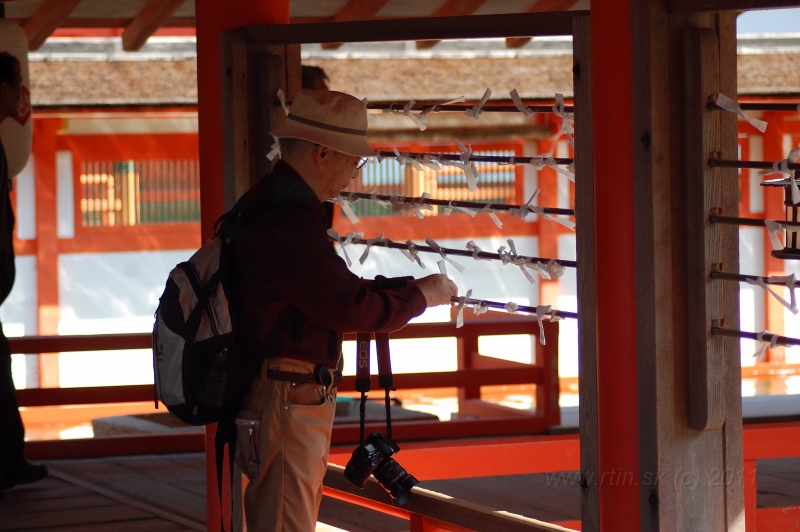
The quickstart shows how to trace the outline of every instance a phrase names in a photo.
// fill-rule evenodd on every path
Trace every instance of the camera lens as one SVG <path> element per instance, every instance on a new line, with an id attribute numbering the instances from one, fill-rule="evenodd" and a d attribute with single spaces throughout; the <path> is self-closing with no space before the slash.
<path id="1" fill-rule="evenodd" d="M 408 502 L 411 498 L 411 488 L 418 484 L 418 480 L 412 475 L 407 472 L 397 461 L 390 457 L 386 457 L 373 471 L 373 475 L 383 488 L 388 491 L 397 504 L 401 506 Z"/>
<path id="2" fill-rule="evenodd" d="M 418 484 L 418 480 L 410 474 L 395 460 L 390 456 L 399 451 L 399 446 L 393 441 L 381 433 L 375 432 L 366 439 L 363 446 L 356 448 L 346 466 L 344 474 L 346 478 L 358 487 L 363 488 L 371 474 L 391 496 L 395 503 L 402 506 L 411 499 L 411 488 Z"/>

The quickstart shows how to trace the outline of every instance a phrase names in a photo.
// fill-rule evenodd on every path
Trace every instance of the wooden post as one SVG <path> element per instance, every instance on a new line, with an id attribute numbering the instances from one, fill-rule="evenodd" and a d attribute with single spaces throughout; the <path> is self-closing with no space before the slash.
<path id="1" fill-rule="evenodd" d="M 223 180 L 223 86 L 221 73 L 221 31 L 241 27 L 247 24 L 289 24 L 289 0 L 238 0 L 234 6 L 212 0 L 195 0 L 198 61 L 198 110 L 200 157 L 201 205 L 201 232 L 204 239 L 212 235 L 214 222 L 224 211 L 231 194 L 225 194 L 226 186 Z M 214 435 L 216 425 L 206 427 L 206 477 L 207 521 L 208 530 L 216 530 L 220 522 L 220 506 L 214 502 L 220 500 L 217 492 L 216 473 L 214 454 Z M 230 494 L 225 490 L 223 505 L 230 507 Z M 297 69 L 299 78 L 299 63 Z"/>
<path id="2" fill-rule="evenodd" d="M 581 513 L 582 531 L 599 531 L 598 439 L 597 396 L 597 313 L 595 259 L 595 224 L 593 156 L 590 33 L 590 16 L 575 17 L 573 33 L 573 61 L 576 141 L 575 154 L 576 176 L 575 199 L 576 223 L 579 332 L 579 412 L 581 463 Z"/>
<path id="3" fill-rule="evenodd" d="M 56 149 L 57 135 L 62 125 L 59 118 L 39 118 L 34 123 L 33 154 L 34 158 L 36 241 L 38 335 L 58 335 L 58 327 L 60 319 L 59 300 L 58 265 Z M 39 388 L 59 387 L 59 359 L 55 353 L 40 353 L 39 358 Z"/>
<path id="4" fill-rule="evenodd" d="M 277 93 L 280 89 L 287 99 L 291 99 L 300 87 L 300 45 L 255 45 L 247 42 L 246 33 L 240 30 L 223 31 L 221 39 L 222 53 L 223 137 L 224 206 L 227 210 L 248 190 L 272 169 L 273 162 L 278 159 L 269 160 L 267 156 L 274 142 L 270 129 L 285 119 L 284 111 L 277 103 Z"/>
<path id="5" fill-rule="evenodd" d="M 538 325 L 544 328 L 547 345 L 542 345 L 536 340 L 532 340 L 535 342 L 536 358 L 535 363 L 541 367 L 543 371 L 542 383 L 536 387 L 536 413 L 544 418 L 545 426 L 556 426 L 561 423 L 559 399 L 558 352 L 559 322 L 543 322 Z"/>
<path id="6" fill-rule="evenodd" d="M 637 328 L 642 318 L 652 313 L 652 305 L 642 307 L 636 279 L 640 246 L 635 240 L 636 230 L 641 223 L 635 212 L 635 185 L 642 178 L 634 171 L 632 121 L 636 115 L 632 107 L 633 96 L 648 89 L 633 82 L 632 74 L 636 69 L 631 59 L 632 43 L 637 41 L 631 34 L 634 26 L 631 10 L 636 1 L 608 0 L 591 5 L 591 82 L 594 195 L 594 212 L 597 370 L 597 479 L 592 479 L 599 483 L 599 530 L 636 530 L 639 525 L 639 493 L 636 481 L 639 477 L 639 439 L 642 432 L 637 419 L 637 390 L 642 384 L 637 381 L 639 339 Z"/>
<path id="7" fill-rule="evenodd" d="M 724 366 L 706 358 L 708 375 L 700 380 L 705 386 L 716 381 L 699 412 L 699 429 L 721 426 L 722 430 L 695 431 L 690 423 L 689 404 L 693 352 L 686 309 L 706 294 L 705 265 L 689 264 L 689 256 L 699 252 L 687 237 L 689 208 L 686 200 L 690 187 L 687 165 L 693 156 L 702 160 L 702 140 L 691 140 L 686 138 L 685 87 L 695 84 L 698 73 L 686 67 L 685 36 L 687 31 L 719 50 L 719 60 L 710 55 L 699 56 L 707 73 L 717 69 L 719 92 L 736 97 L 736 47 L 734 14 L 668 14 L 664 3 L 636 0 L 631 3 L 631 28 L 634 44 L 631 65 L 633 138 L 636 277 L 636 361 L 638 377 L 639 496 L 640 530 L 744 530 L 741 410 L 738 342 L 725 342 L 721 348 Z M 736 158 L 736 119 L 718 111 L 719 149 L 723 158 Z M 738 324 L 737 288 L 727 282 L 715 296 L 715 307 L 726 322 Z M 738 271 L 738 241 L 735 231 L 723 231 L 718 235 L 720 247 L 718 257 L 726 271 Z M 718 199 L 722 212 L 734 212 L 738 204 L 737 177 L 721 172 Z M 695 119 L 700 124 L 705 116 L 700 110 L 710 95 L 703 95 L 700 107 L 694 101 Z M 694 294 L 690 278 L 700 279 L 704 292 Z M 705 310 L 698 320 L 706 322 Z M 703 334 L 700 343 L 707 348 Z"/>

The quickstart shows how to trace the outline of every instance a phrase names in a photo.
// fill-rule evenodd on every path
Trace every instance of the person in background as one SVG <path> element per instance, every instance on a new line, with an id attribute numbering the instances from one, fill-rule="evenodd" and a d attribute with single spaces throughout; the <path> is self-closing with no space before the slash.
<path id="1" fill-rule="evenodd" d="M 11 352 L 9 343 L 2 331 L 2 324 L 0 324 L 0 494 L 16 485 L 34 482 L 47 477 L 48 471 L 44 465 L 32 465 L 24 456 L 24 428 L 20 415 L 11 370 Z M 5 151 L 0 139 L 0 214 L 0 303 L 4 302 L 11 290 L 15 277 L 15 258 L 13 244 L 13 233 L 15 220 L 10 197 L 11 183 Z M 0 124 L 7 118 L 18 116 L 22 94 L 20 63 L 14 56 L 6 53 L 0 53 Z"/>
<path id="2" fill-rule="evenodd" d="M 330 79 L 326 73 L 321 67 L 316 66 L 302 65 L 302 80 L 301 84 L 303 89 L 318 90 L 328 90 L 329 88 Z"/>

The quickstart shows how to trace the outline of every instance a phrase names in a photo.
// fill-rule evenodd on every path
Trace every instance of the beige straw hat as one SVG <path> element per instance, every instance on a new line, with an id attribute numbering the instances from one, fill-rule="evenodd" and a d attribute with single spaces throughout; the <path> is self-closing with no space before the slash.
<path id="1" fill-rule="evenodd" d="M 361 157 L 373 156 L 377 153 L 370 147 L 366 140 L 368 123 L 367 112 L 365 104 L 353 96 L 339 92 L 323 90 L 300 90 L 294 99 L 285 121 L 270 131 L 275 137 L 295 138 L 304 140 L 329 147 L 344 154 Z"/>

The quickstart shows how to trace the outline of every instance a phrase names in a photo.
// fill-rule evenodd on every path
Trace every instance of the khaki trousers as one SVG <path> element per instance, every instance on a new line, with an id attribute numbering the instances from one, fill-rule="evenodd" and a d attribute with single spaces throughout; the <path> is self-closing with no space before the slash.
<path id="1" fill-rule="evenodd" d="M 267 369 L 305 373 L 313 373 L 314 363 L 290 359 L 269 359 L 263 364 L 260 377 L 255 380 L 237 415 L 236 465 L 247 477 L 249 481 L 244 493 L 245 520 L 248 532 L 314 532 L 322 494 L 322 486 L 327 464 L 335 406 L 336 388 L 326 389 L 320 385 L 271 380 L 267 378 Z"/>

